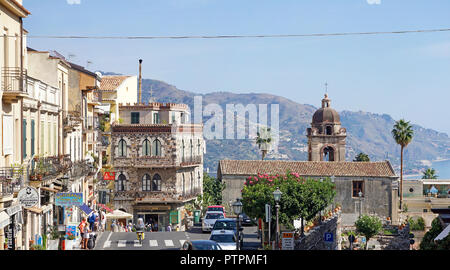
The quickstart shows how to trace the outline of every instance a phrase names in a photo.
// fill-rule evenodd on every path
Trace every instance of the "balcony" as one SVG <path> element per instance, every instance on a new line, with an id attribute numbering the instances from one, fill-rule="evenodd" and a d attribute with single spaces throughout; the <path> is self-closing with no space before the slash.
<path id="1" fill-rule="evenodd" d="M 18 167 L 4 167 L 0 168 L 0 197 L 4 197 L 9 195 L 13 195 L 14 193 L 19 191 L 23 186 L 24 182 L 23 181 L 25 173 L 25 171 L 22 167 L 16 168 Z"/>
<path id="2" fill-rule="evenodd" d="M 2 80 L 2 85 L 1 85 L 3 93 L 3 99 L 13 99 L 25 96 L 27 93 L 26 80 L 27 76 L 27 72 L 18 67 L 3 67 L 1 72 Z"/>
<path id="3" fill-rule="evenodd" d="M 71 132 L 75 130 L 75 126 L 76 127 L 82 123 L 82 120 L 78 112 L 74 111 L 72 112 L 64 112 L 63 119 L 63 124 L 65 132 Z"/>
<path id="4" fill-rule="evenodd" d="M 50 179 L 56 178 L 64 174 L 70 170 L 72 166 L 72 163 L 69 155 L 64 155 L 66 156 L 35 158 L 32 163 L 31 171 L 29 181 L 44 181 Z"/>
<path id="5" fill-rule="evenodd" d="M 201 156 L 182 157 L 181 164 L 179 165 L 184 166 L 196 166 L 203 163 L 203 156 L 199 155 Z"/>

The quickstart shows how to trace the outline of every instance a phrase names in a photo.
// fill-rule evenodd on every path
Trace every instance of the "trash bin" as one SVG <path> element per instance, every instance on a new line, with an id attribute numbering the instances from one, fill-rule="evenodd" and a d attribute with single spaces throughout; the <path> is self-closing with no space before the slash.
<path id="1" fill-rule="evenodd" d="M 200 221 L 200 210 L 194 210 L 194 224 L 197 223 L 201 222 Z"/>

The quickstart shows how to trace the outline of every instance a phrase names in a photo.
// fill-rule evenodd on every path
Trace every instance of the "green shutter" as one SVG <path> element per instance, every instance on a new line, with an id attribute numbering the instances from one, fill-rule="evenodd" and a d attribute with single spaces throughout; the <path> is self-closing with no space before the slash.
<path id="1" fill-rule="evenodd" d="M 26 119 L 23 119 L 23 125 L 22 129 L 23 137 L 22 146 L 23 158 L 24 160 L 27 156 L 26 142 L 27 140 L 26 136 L 27 134 L 27 123 Z"/>
<path id="2" fill-rule="evenodd" d="M 131 124 L 139 124 L 140 120 L 139 117 L 140 119 L 140 113 L 138 112 L 131 112 Z"/>
<path id="3" fill-rule="evenodd" d="M 35 153 L 35 121 L 33 120 L 31 120 L 31 155 L 32 157 Z"/>

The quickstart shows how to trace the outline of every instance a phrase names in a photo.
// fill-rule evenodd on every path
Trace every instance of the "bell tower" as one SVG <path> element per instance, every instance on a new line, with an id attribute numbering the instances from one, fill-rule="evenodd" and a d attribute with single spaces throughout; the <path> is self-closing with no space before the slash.
<path id="1" fill-rule="evenodd" d="M 308 146 L 308 161 L 327 161 L 334 162 L 345 161 L 346 130 L 345 128 L 341 127 L 340 116 L 335 110 L 331 108 L 331 100 L 329 99 L 327 93 L 322 100 L 322 107 L 315 112 L 312 119 L 311 128 L 307 128 Z"/>

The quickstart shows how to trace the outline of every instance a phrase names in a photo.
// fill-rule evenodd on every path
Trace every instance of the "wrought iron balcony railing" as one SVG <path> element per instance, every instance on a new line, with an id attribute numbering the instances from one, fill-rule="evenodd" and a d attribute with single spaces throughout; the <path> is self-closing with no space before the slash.
<path id="1" fill-rule="evenodd" d="M 1 86 L 3 91 L 7 93 L 14 92 L 23 93 L 27 93 L 27 89 L 26 84 L 27 73 L 26 70 L 23 70 L 19 67 L 3 67 L 1 73 L 2 71 L 1 77 L 2 75 L 2 84 Z"/>

